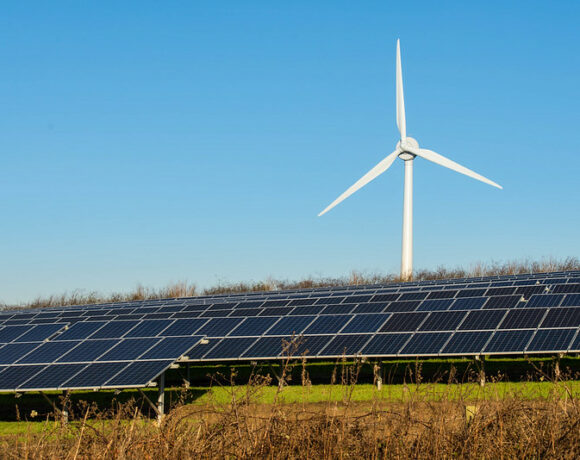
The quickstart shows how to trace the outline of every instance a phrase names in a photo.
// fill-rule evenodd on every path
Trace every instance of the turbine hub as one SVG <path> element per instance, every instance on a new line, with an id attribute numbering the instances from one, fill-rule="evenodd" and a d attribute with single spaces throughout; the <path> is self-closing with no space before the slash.
<path id="1" fill-rule="evenodd" d="M 404 142 L 400 141 L 398 142 L 397 147 L 400 151 L 399 158 L 405 161 L 414 159 L 416 155 L 410 152 L 409 149 L 419 149 L 419 144 L 415 139 L 411 137 L 407 137 Z"/>

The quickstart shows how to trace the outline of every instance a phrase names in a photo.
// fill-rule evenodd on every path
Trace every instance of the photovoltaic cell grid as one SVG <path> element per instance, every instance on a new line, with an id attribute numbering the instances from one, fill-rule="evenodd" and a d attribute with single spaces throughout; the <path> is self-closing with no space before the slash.
<path id="1" fill-rule="evenodd" d="M 116 388 L 146 385 L 177 360 L 210 361 L 241 359 L 274 359 L 286 355 L 313 357 L 367 356 L 371 357 L 542 353 L 580 352 L 580 271 L 427 281 L 384 285 L 337 287 L 142 301 L 21 311 L 0 311 L 0 391 L 45 389 Z"/>

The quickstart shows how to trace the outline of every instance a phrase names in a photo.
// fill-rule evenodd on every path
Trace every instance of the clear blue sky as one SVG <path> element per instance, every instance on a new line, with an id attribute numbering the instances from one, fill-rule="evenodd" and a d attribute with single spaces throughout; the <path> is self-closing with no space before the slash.
<path id="1" fill-rule="evenodd" d="M 77 2 L 4 2 L 0 21 L 0 301 L 15 302 L 76 289 L 103 291 L 129 290 L 139 283 L 154 287 L 185 279 L 202 287 L 229 281 L 347 275 L 352 270 L 397 273 L 400 263 L 403 173 L 402 161 L 321 219 L 316 214 L 393 149 L 398 138 L 395 120 L 395 43 L 401 37 L 408 133 L 426 146 L 504 185 L 503 192 L 420 159 L 415 162 L 415 269 L 529 258 L 579 256 L 580 200 L 580 2 L 535 2 L 235 1 L 213 2 Z"/>

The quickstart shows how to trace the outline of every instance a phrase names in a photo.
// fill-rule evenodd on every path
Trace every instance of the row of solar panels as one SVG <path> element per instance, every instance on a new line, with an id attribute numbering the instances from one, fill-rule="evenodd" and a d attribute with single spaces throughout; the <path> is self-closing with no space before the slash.
<path id="1" fill-rule="evenodd" d="M 303 341 L 292 354 L 310 357 L 365 356 L 369 357 L 533 353 L 561 353 L 578 351 L 580 320 L 580 285 L 577 272 L 555 276 L 523 277 L 494 281 L 496 285 L 466 281 L 462 290 L 457 283 L 440 283 L 430 288 L 423 282 L 412 286 L 402 285 L 389 292 L 386 286 L 327 290 L 327 296 L 315 290 L 292 293 L 268 293 L 245 297 L 170 299 L 113 305 L 102 305 L 18 312 L 5 312 L 0 330 L 0 391 L 29 391 L 36 389 L 115 388 L 146 385 L 172 363 L 186 356 L 188 360 L 277 359 L 282 353 L 283 340 L 300 335 Z"/>
<path id="2" fill-rule="evenodd" d="M 59 311 L 69 311 L 77 309 L 88 310 L 92 309 L 134 307 L 173 305 L 185 305 L 227 302 L 239 302 L 248 299 L 256 300 L 305 298 L 333 296 L 341 295 L 345 296 L 387 293 L 398 293 L 455 289 L 492 289 L 488 295 L 500 295 L 494 293 L 493 288 L 504 287 L 508 288 L 529 285 L 538 283 L 542 285 L 575 284 L 580 284 L 580 272 L 567 272 L 568 276 L 556 278 L 547 276 L 531 278 L 521 279 L 517 278 L 509 281 L 498 281 L 493 284 L 487 283 L 465 283 L 454 285 L 446 285 L 441 280 L 431 282 L 409 283 L 394 285 L 354 286 L 337 288 L 333 290 L 328 288 L 301 290 L 248 293 L 225 296 L 202 296 L 190 298 L 166 299 L 112 303 L 64 307 L 50 310 Z M 557 292 L 577 292 L 560 287 Z M 13 315 L 15 311 L 3 311 L 0 315 Z M 514 293 L 515 289 L 506 289 L 506 293 Z M 534 292 L 541 292 L 539 285 Z"/>
<path id="3" fill-rule="evenodd" d="M 522 329 L 580 327 L 580 307 L 562 307 L 558 308 L 534 308 L 471 310 L 419 312 L 375 313 L 352 315 L 315 315 L 230 318 L 127 321 L 101 322 L 97 321 L 81 322 L 68 326 L 61 324 L 46 324 L 33 326 L 8 326 L 0 330 L 0 364 L 16 363 L 11 350 L 21 350 L 27 353 L 34 350 L 35 357 L 41 355 L 43 349 L 51 350 L 58 341 L 63 348 L 56 348 L 54 353 L 66 356 L 68 342 L 77 344 L 81 341 L 91 341 L 94 347 L 97 340 L 143 339 L 156 340 L 163 338 L 195 336 L 217 338 L 229 336 L 243 337 L 307 335 L 400 332 L 421 332 Z M 127 350 L 118 359 L 132 359 L 131 350 Z M 90 345 L 84 353 L 91 355 Z M 160 356 L 148 356 L 147 359 L 160 358 Z M 39 348 L 35 347 L 41 342 L 46 342 Z M 76 349 L 82 349 L 79 344 Z"/>
<path id="4" fill-rule="evenodd" d="M 497 331 L 387 333 L 365 334 L 301 336 L 295 339 L 298 345 L 294 347 L 289 338 L 285 344 L 279 337 L 243 338 L 227 338 L 203 341 L 188 353 L 188 358 L 193 361 L 213 361 L 269 359 L 291 355 L 295 357 L 318 358 L 357 357 L 355 356 L 376 357 L 456 356 L 499 354 L 502 355 L 543 353 L 563 353 L 580 352 L 580 338 L 577 328 L 563 328 L 559 329 L 538 329 Z"/>
<path id="5" fill-rule="evenodd" d="M 425 311 L 465 310 L 507 308 L 527 308 L 580 306 L 580 293 L 564 294 L 532 294 L 527 301 L 523 294 L 473 297 L 461 297 L 467 291 L 458 291 L 455 298 L 439 298 L 440 292 L 432 292 L 423 300 L 415 300 L 425 297 L 424 293 L 412 294 L 386 294 L 370 296 L 337 297 L 323 301 L 317 300 L 313 305 L 310 299 L 279 300 L 248 302 L 231 304 L 225 303 L 186 306 L 127 308 L 112 310 L 62 312 L 22 313 L 13 315 L 0 321 L 1 326 L 27 325 L 59 322 L 66 323 L 95 320 L 116 320 L 173 319 L 227 317 L 322 315 Z M 580 291 L 580 285 L 570 285 L 574 291 Z M 385 300 L 402 298 L 406 300 Z M 359 303 L 350 303 L 349 300 L 354 300 Z"/>
<path id="6" fill-rule="evenodd" d="M 190 351 L 189 359 L 223 360 L 272 358 L 290 355 L 312 357 L 364 356 L 369 357 L 449 355 L 463 355 L 562 352 L 580 352 L 580 337 L 576 329 L 541 329 L 537 330 L 456 332 L 376 334 L 310 336 L 298 337 L 294 341 L 286 342 L 277 337 L 247 338 L 225 338 L 214 343 L 203 341 Z M 69 389 L 97 389 L 147 386 L 155 378 L 171 366 L 174 360 L 142 360 L 108 362 L 31 364 L 0 366 L 0 391 L 31 391 Z"/>

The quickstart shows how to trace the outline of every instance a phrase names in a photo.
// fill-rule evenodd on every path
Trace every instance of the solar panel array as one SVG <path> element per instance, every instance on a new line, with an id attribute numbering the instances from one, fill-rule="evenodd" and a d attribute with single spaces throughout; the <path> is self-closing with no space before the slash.
<path id="1" fill-rule="evenodd" d="M 130 302 L 33 310 L 0 312 L 0 391 L 19 391 L 139 387 L 146 386 L 176 361 L 215 361 L 277 359 L 284 354 L 284 341 L 299 335 L 293 354 L 309 358 L 364 357 L 408 357 L 530 354 L 580 352 L 580 271 L 443 280 L 366 286 L 353 286 Z"/>

